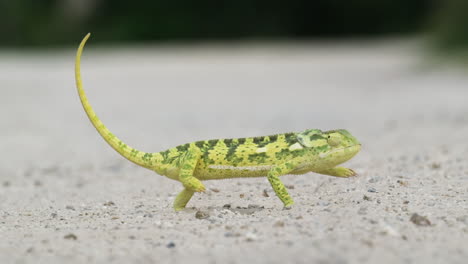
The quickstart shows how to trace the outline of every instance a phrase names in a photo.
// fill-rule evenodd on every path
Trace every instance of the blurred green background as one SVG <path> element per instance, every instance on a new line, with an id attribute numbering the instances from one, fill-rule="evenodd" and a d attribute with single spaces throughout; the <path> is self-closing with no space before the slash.
<path id="1" fill-rule="evenodd" d="M 75 45 L 85 33 L 91 32 L 98 36 L 95 41 L 107 42 L 140 42 L 226 40 L 265 39 L 292 39 L 363 37 L 369 37 L 386 35 L 421 34 L 429 36 L 434 46 L 456 50 L 468 47 L 468 0 L 349 0 L 318 0 L 268 1 L 254 0 L 218 1 L 210 0 L 188 1 L 175 0 L 171 1 L 146 0 L 134 1 L 108 0 L 0 0 L 0 46 L 21 47 Z"/>

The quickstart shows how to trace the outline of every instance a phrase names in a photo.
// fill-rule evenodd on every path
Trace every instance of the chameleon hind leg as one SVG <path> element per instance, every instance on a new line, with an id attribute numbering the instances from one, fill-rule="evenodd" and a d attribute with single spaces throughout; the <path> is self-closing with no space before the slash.
<path id="1" fill-rule="evenodd" d="M 176 196 L 173 206 L 173 207 L 175 211 L 179 211 L 183 210 L 186 206 L 186 205 L 192 197 L 194 193 L 195 192 L 185 188 Z"/>
<path id="2" fill-rule="evenodd" d="M 184 190 L 177 195 L 174 202 L 173 206 L 176 211 L 183 210 L 195 192 L 204 192 L 206 189 L 202 182 L 193 175 L 195 169 L 197 164 L 200 157 L 200 152 L 196 149 L 189 149 L 186 154 L 182 157 L 181 161 L 181 165 L 179 173 L 179 181 L 184 185 Z"/>
<path id="3" fill-rule="evenodd" d="M 193 175 L 197 164 L 199 159 L 200 159 L 201 155 L 199 150 L 195 148 L 191 148 L 186 152 L 182 158 L 181 163 L 179 174 L 179 180 L 185 188 L 195 192 L 204 192 L 206 189 L 202 182 Z"/>
<path id="4" fill-rule="evenodd" d="M 345 178 L 355 176 L 358 174 L 353 170 L 348 168 L 342 167 L 336 167 L 332 168 L 316 171 L 316 173 L 332 176 L 339 177 L 343 177 Z"/>
<path id="5" fill-rule="evenodd" d="M 271 168 L 267 175 L 267 177 L 271 185 L 277 196 L 283 203 L 285 208 L 290 208 L 291 206 L 294 202 L 288 193 L 284 185 L 281 181 L 279 177 L 279 176 L 284 175 L 289 173 L 293 170 L 295 166 L 292 162 L 287 162 L 285 163 Z"/>

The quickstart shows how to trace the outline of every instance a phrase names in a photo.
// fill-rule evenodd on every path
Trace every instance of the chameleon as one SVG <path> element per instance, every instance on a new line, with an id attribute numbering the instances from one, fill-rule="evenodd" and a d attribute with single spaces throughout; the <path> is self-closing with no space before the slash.
<path id="1" fill-rule="evenodd" d="M 312 172 L 320 174 L 345 178 L 357 175 L 355 171 L 338 165 L 347 161 L 356 155 L 361 149 L 361 143 L 346 130 L 342 129 L 323 131 L 316 129 L 308 129 L 303 131 L 265 136 L 228 139 L 218 139 L 198 141 L 177 146 L 160 152 L 150 153 L 139 151 L 129 146 L 114 135 L 102 122 L 95 113 L 88 100 L 83 89 L 80 68 L 82 52 L 86 42 L 90 36 L 89 32 L 81 42 L 78 48 L 75 61 L 75 75 L 76 85 L 81 103 L 90 121 L 104 140 L 117 152 L 125 158 L 138 165 L 153 171 L 158 174 L 180 182 L 184 188 L 176 197 L 173 204 L 174 211 L 183 210 L 196 192 L 205 192 L 206 188 L 201 181 L 233 178 L 266 177 L 277 196 L 283 204 L 285 209 L 290 209 L 294 202 L 281 180 L 280 176 L 291 174 L 296 175 Z"/>

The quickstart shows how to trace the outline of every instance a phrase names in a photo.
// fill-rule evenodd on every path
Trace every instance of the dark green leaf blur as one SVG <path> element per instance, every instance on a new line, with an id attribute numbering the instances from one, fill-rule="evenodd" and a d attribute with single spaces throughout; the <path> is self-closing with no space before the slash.
<path id="1" fill-rule="evenodd" d="M 345 38 L 352 37 L 368 37 L 390 35 L 429 34 L 436 46 L 460 49 L 468 47 L 468 0 L 347 0 L 315 0 L 271 1 L 249 0 L 223 1 L 208 0 L 188 1 L 177 0 L 167 1 L 150 0 L 145 1 L 97 0 L 0 0 L 0 46 L 21 47 L 75 45 L 88 31 L 98 36 L 95 41 L 108 42 L 153 42 L 174 41 L 178 42 L 216 40 L 273 39 Z"/>

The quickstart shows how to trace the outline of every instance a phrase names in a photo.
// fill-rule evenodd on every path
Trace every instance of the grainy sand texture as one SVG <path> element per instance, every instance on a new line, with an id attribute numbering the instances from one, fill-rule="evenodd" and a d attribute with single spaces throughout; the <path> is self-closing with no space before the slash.
<path id="1" fill-rule="evenodd" d="M 468 77 L 466 69 L 438 65 L 426 59 L 418 42 L 382 41 L 339 43 L 304 43 L 298 44 L 178 47 L 142 46 L 108 49 L 94 45 L 91 38 L 84 53 L 82 68 L 84 83 L 90 102 L 109 129 L 131 146 L 144 151 L 155 152 L 195 140 L 265 135 L 314 128 L 327 129 L 346 128 L 363 143 L 363 151 L 345 165 L 359 173 L 358 177 L 343 179 L 314 174 L 282 177 L 296 203 L 292 210 L 284 210 L 265 178 L 224 180 L 205 182 L 208 190 L 205 194 L 196 194 L 184 212 L 173 212 L 172 201 L 181 188 L 181 184 L 129 163 L 112 150 L 98 135 L 87 119 L 80 105 L 74 84 L 73 72 L 75 51 L 71 49 L 58 52 L 0 52 L 0 263 L 392 263 L 466 263 L 468 255 Z"/>

